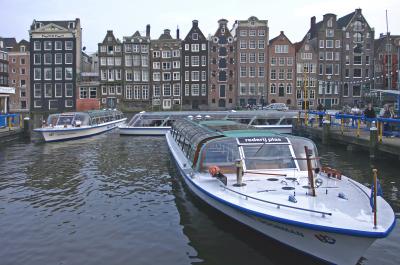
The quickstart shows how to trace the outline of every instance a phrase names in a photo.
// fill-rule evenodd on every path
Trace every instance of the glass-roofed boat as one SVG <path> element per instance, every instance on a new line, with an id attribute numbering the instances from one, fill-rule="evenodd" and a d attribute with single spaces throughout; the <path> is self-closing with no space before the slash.
<path id="1" fill-rule="evenodd" d="M 311 140 L 291 135 L 280 134 L 258 129 L 250 129 L 245 125 L 225 120 L 200 121 L 183 119 L 175 122 L 166 136 L 169 149 L 184 180 L 190 190 L 209 205 L 241 223 L 250 227 L 271 238 L 325 262 L 336 264 L 356 264 L 363 253 L 376 239 L 387 237 L 395 225 L 395 215 L 389 204 L 380 196 L 378 180 L 375 173 L 372 190 L 344 175 L 337 169 L 321 166 L 316 146 Z"/>
<path id="2" fill-rule="evenodd" d="M 217 119 L 222 120 L 232 120 L 246 125 L 282 133 L 292 133 L 292 121 L 297 118 L 297 112 L 291 111 L 271 111 L 259 110 L 257 111 L 188 111 L 166 112 L 141 112 L 133 116 L 131 120 L 126 125 L 120 126 L 119 134 L 124 135 L 164 135 L 171 129 L 171 125 L 174 121 L 187 118 L 194 119 L 209 120 L 213 120 Z"/>
<path id="3" fill-rule="evenodd" d="M 123 113 L 117 110 L 92 110 L 94 111 L 80 112 L 69 112 L 65 113 L 51 114 L 41 128 L 34 129 L 35 132 L 39 132 L 43 137 L 46 142 L 61 141 L 70 140 L 92 136 L 114 129 L 126 122 L 126 118 Z"/>

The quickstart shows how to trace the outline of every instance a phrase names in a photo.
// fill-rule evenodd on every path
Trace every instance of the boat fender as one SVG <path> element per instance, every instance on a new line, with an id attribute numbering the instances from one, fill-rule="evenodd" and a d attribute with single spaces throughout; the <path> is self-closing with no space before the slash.
<path id="1" fill-rule="evenodd" d="M 338 197 L 345 200 L 348 200 L 347 196 L 342 192 L 339 192 Z"/>
<path id="2" fill-rule="evenodd" d="M 216 178 L 220 181 L 226 186 L 227 186 L 227 177 L 223 174 L 220 172 L 220 170 L 218 166 L 210 166 L 209 168 L 209 172 L 211 176 Z"/>
<path id="3" fill-rule="evenodd" d="M 288 198 L 289 202 L 296 203 L 297 203 L 297 198 L 296 200 L 295 196 L 291 195 L 290 194 Z"/>

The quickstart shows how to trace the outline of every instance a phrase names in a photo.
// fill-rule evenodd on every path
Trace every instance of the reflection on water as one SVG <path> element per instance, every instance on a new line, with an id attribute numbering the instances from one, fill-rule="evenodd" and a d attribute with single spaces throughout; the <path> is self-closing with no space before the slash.
<path id="1" fill-rule="evenodd" d="M 191 194 L 178 175 L 163 137 L 120 137 L 116 134 L 107 134 L 91 138 L 68 142 L 41 144 L 16 143 L 0 149 L 0 264 L 198 264 L 293 264 L 294 259 L 298 265 L 316 263 L 235 222 L 209 207 Z M 393 162 L 379 161 L 372 165 L 365 154 L 320 146 L 322 162 L 343 169 L 344 173 L 363 183 L 371 183 L 371 168 L 376 166 L 379 170 L 385 197 L 395 210 L 399 211 L 397 168 Z M 397 226 L 389 239 L 377 241 L 366 253 L 362 264 L 399 264 L 400 232 Z"/>

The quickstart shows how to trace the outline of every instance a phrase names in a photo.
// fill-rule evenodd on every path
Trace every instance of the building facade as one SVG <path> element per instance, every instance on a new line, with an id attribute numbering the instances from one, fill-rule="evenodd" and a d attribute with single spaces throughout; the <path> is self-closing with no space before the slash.
<path id="1" fill-rule="evenodd" d="M 387 89 L 397 89 L 398 77 L 398 67 L 399 63 L 398 60 L 400 44 L 400 35 L 381 34 L 378 39 L 374 40 L 374 57 L 373 61 L 374 69 L 373 79 L 374 81 L 372 86 L 374 89 L 378 89 L 382 90 Z"/>
<path id="2" fill-rule="evenodd" d="M 15 89 L 9 87 L 9 68 L 8 53 L 6 47 L 5 39 L 0 37 L 0 114 L 7 113 L 8 113 L 9 109 L 9 96 L 15 93 Z"/>
<path id="3" fill-rule="evenodd" d="M 232 30 L 231 30 L 236 46 L 236 76 L 236 86 L 238 90 L 237 100 L 236 104 L 242 107 L 249 105 L 265 105 L 268 101 L 267 97 L 268 71 L 268 53 L 269 35 L 268 20 L 260 20 L 256 17 L 252 16 L 245 20 L 236 20 Z"/>
<path id="4" fill-rule="evenodd" d="M 77 77 L 80 73 L 81 50 L 82 44 L 81 27 L 79 19 L 65 21 L 38 21 L 34 20 L 29 30 L 30 38 L 30 70 L 31 104 L 30 108 L 32 112 L 62 112 L 75 110 L 76 106 L 76 97 Z"/>
<path id="5" fill-rule="evenodd" d="M 235 46 L 233 37 L 228 28 L 228 22 L 225 18 L 218 21 L 219 27 L 209 41 L 209 63 L 210 77 L 209 96 L 208 101 L 210 109 L 217 110 L 233 109 L 236 108 L 237 97 L 237 93 L 235 73 Z"/>
<path id="6" fill-rule="evenodd" d="M 343 30 L 342 41 L 342 45 L 341 49 L 342 53 L 342 65 L 341 63 L 343 81 L 342 98 L 342 105 L 357 106 L 371 100 L 367 96 L 370 92 L 373 74 L 374 42 L 374 31 L 369 25 L 362 13 L 361 9 L 356 9 L 355 11 L 345 16 L 338 19 L 337 24 L 337 28 Z"/>
<path id="7" fill-rule="evenodd" d="M 94 68 L 93 57 L 83 52 L 82 53 L 81 73 L 78 77 L 77 87 L 77 91 L 76 110 L 79 111 L 96 110 L 100 108 L 100 100 L 99 95 L 100 89 L 99 74 L 98 69 Z"/>
<path id="8" fill-rule="evenodd" d="M 182 98 L 181 57 L 181 41 L 179 38 L 179 30 L 177 30 L 177 35 L 176 39 L 173 38 L 169 29 L 165 29 L 163 34 L 156 40 L 151 41 L 151 49 L 150 49 L 152 68 L 151 66 L 152 109 L 155 110 L 181 110 Z"/>
<path id="9" fill-rule="evenodd" d="M 295 87 L 295 46 L 286 36 L 282 30 L 280 35 L 270 40 L 269 45 L 269 75 L 270 73 L 269 92 L 268 97 L 269 103 L 285 103 L 290 108 L 296 108 Z"/>
<path id="10" fill-rule="evenodd" d="M 316 89 L 318 88 L 318 77 L 317 72 L 318 54 L 316 50 L 317 45 L 316 40 L 311 40 L 307 38 L 300 42 L 295 44 L 296 50 L 296 104 L 297 108 L 306 109 L 314 109 L 317 105 Z"/>
<path id="11" fill-rule="evenodd" d="M 124 90 L 123 109 L 135 110 L 139 111 L 148 109 L 151 106 L 150 93 L 150 25 L 147 25 L 146 30 L 146 35 L 142 37 L 138 30 L 131 36 L 123 38 L 123 43 L 124 81 Z"/>
<path id="12" fill-rule="evenodd" d="M 30 46 L 28 41 L 22 40 L 18 43 L 14 40 L 13 46 L 8 48 L 9 62 L 9 85 L 15 88 L 15 94 L 10 96 L 10 112 L 29 112 L 30 106 L 30 59 L 29 48 Z"/>
<path id="13" fill-rule="evenodd" d="M 181 64 L 183 77 L 182 84 L 183 82 L 182 109 L 189 110 L 195 110 L 199 109 L 204 110 L 208 108 L 208 41 L 198 26 L 198 20 L 193 20 L 191 29 L 185 38 L 182 42 L 182 60 Z"/>
<path id="14" fill-rule="evenodd" d="M 123 61 L 122 63 L 123 55 L 122 46 L 121 42 L 117 39 L 115 37 L 112 30 L 108 30 L 106 35 L 102 42 L 98 44 L 99 69 L 100 79 L 100 98 L 101 108 L 116 108 L 117 106 L 123 98 Z"/>

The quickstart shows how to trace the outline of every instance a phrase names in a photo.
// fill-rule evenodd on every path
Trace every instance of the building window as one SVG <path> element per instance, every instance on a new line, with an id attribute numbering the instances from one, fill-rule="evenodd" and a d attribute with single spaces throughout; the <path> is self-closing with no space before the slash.
<path id="1" fill-rule="evenodd" d="M 41 80 L 41 68 L 34 68 L 34 80 Z"/>
<path id="2" fill-rule="evenodd" d="M 286 86 L 286 94 L 292 94 L 292 86 L 289 82 Z"/>
<path id="3" fill-rule="evenodd" d="M 289 80 L 292 80 L 292 69 L 288 68 L 290 69 L 287 69 L 287 78 L 285 79 Z"/>
<path id="4" fill-rule="evenodd" d="M 247 36 L 247 30 L 240 30 L 240 36 L 245 37 Z"/>
<path id="5" fill-rule="evenodd" d="M 65 41 L 65 50 L 72 50 L 73 48 L 73 42 L 71 41 Z"/>
<path id="6" fill-rule="evenodd" d="M 113 86 L 108 86 L 108 94 L 110 95 L 114 95 L 115 93 L 115 87 Z"/>
<path id="7" fill-rule="evenodd" d="M 44 50 L 52 50 L 52 42 L 50 41 L 45 41 L 44 44 Z"/>
<path id="8" fill-rule="evenodd" d="M 354 64 L 357 65 L 361 65 L 362 63 L 362 56 L 360 55 L 355 55 L 354 58 Z"/>
<path id="9" fill-rule="evenodd" d="M 34 41 L 34 50 L 36 51 L 40 51 L 41 49 L 41 42 L 39 41 Z"/>
<path id="10" fill-rule="evenodd" d="M 264 77 L 265 75 L 265 69 L 262 65 L 261 67 L 260 65 L 259 70 L 258 76 L 260 77 Z"/>
<path id="11" fill-rule="evenodd" d="M 121 85 L 117 85 L 116 88 L 116 93 L 117 95 L 121 95 L 122 93 L 122 86 Z"/>
<path id="12" fill-rule="evenodd" d="M 41 88 L 41 84 L 37 83 L 35 83 L 34 86 L 34 98 L 41 98 L 41 94 L 42 92 Z"/>
<path id="13" fill-rule="evenodd" d="M 265 63 L 265 54 L 263 53 L 259 53 L 258 56 L 258 62 L 261 63 Z"/>
<path id="14" fill-rule="evenodd" d="M 162 51 L 162 58 L 171 58 L 171 51 Z"/>
<path id="15" fill-rule="evenodd" d="M 65 64 L 72 64 L 73 56 L 72 58 L 72 53 L 66 53 L 65 56 Z"/>
<path id="16" fill-rule="evenodd" d="M 52 55 L 53 54 L 48 53 L 44 54 L 44 64 L 52 64 Z"/>
<path id="17" fill-rule="evenodd" d="M 34 56 L 34 64 L 36 65 L 41 64 L 41 54 L 35 53 Z"/>
<path id="18" fill-rule="evenodd" d="M 55 41 L 55 50 L 62 50 L 62 42 L 60 41 Z"/>
<path id="19" fill-rule="evenodd" d="M 319 48 L 324 48 L 324 40 L 319 40 Z"/>
<path id="20" fill-rule="evenodd" d="M 277 60 L 276 57 L 271 57 L 271 65 L 274 65 L 272 66 L 276 65 Z"/>
<path id="21" fill-rule="evenodd" d="M 240 40 L 240 49 L 246 49 L 247 47 L 247 41 L 245 40 Z"/>
<path id="22" fill-rule="evenodd" d="M 333 73 L 333 64 L 326 64 L 325 67 L 325 74 L 328 75 L 332 75 Z"/>
<path id="23" fill-rule="evenodd" d="M 249 43 L 249 49 L 256 49 L 256 41 L 254 40 L 250 40 Z"/>
<path id="24" fill-rule="evenodd" d="M 285 70 L 283 69 L 279 69 L 278 79 L 280 80 L 284 80 L 285 72 Z"/>
<path id="25" fill-rule="evenodd" d="M 271 84 L 270 89 L 270 94 L 276 94 L 276 85 L 275 84 Z"/>
<path id="26" fill-rule="evenodd" d="M 62 84 L 60 83 L 56 83 L 55 86 L 55 97 L 58 98 L 62 97 Z"/>
<path id="27" fill-rule="evenodd" d="M 65 100 L 65 107 L 73 107 L 73 100 Z"/>
<path id="28" fill-rule="evenodd" d="M 255 77 L 256 75 L 256 71 L 254 66 L 250 66 L 249 69 L 249 77 Z"/>
<path id="29" fill-rule="evenodd" d="M 249 63 L 255 63 L 256 61 L 256 54 L 254 53 L 249 53 Z"/>
<path id="30" fill-rule="evenodd" d="M 73 87 L 72 83 L 65 83 L 65 97 L 73 97 Z"/>
<path id="31" fill-rule="evenodd" d="M 169 84 L 163 84 L 163 96 L 171 96 L 171 85 Z"/>
<path id="32" fill-rule="evenodd" d="M 126 85 L 126 91 L 125 96 L 126 94 L 126 99 L 132 99 L 132 86 L 130 85 Z"/>
<path id="33" fill-rule="evenodd" d="M 360 68 L 357 68 L 353 69 L 353 77 L 357 78 L 361 78 L 362 76 L 362 72 Z"/>
<path id="34" fill-rule="evenodd" d="M 173 72 L 173 80 L 178 81 L 180 80 L 180 72 Z"/>
<path id="35" fill-rule="evenodd" d="M 157 85 L 153 85 L 153 96 L 156 97 L 160 97 L 160 86 L 158 83 Z"/>
<path id="36" fill-rule="evenodd" d="M 199 71 L 192 71 L 191 74 L 191 80 L 194 81 L 198 81 L 200 80 L 200 76 Z"/>
<path id="37" fill-rule="evenodd" d="M 272 80 L 276 80 L 276 69 L 271 69 L 270 74 L 270 79 Z"/>
<path id="38" fill-rule="evenodd" d="M 335 40 L 335 48 L 340 48 L 340 46 L 341 48 L 340 43 L 341 45 L 340 40 Z"/>
<path id="39" fill-rule="evenodd" d="M 60 53 L 56 53 L 55 56 L 55 64 L 62 64 L 62 54 Z"/>
<path id="40" fill-rule="evenodd" d="M 353 41 L 357 43 L 361 42 L 363 41 L 363 37 L 362 34 L 357 32 L 358 33 L 354 33 L 353 37 Z"/>
<path id="41" fill-rule="evenodd" d="M 71 80 L 73 79 L 73 75 L 72 68 L 65 68 L 65 79 L 67 80 Z"/>
<path id="42" fill-rule="evenodd" d="M 288 45 L 275 45 L 275 53 L 288 53 Z"/>
<path id="43" fill-rule="evenodd" d="M 52 80 L 52 68 L 44 68 L 44 80 Z"/>
<path id="44" fill-rule="evenodd" d="M 334 30 L 332 29 L 326 29 L 326 37 L 334 37 Z"/>
<path id="45" fill-rule="evenodd" d="M 143 85 L 142 88 L 142 99 L 147 100 L 149 99 L 149 89 L 147 85 Z"/>
<path id="46" fill-rule="evenodd" d="M 360 97 L 361 95 L 361 86 L 359 85 L 353 85 L 353 97 Z"/>
<path id="47" fill-rule="evenodd" d="M 332 40 L 326 40 L 326 48 L 333 48 L 334 46 L 333 45 L 334 41 Z"/>
<path id="48" fill-rule="evenodd" d="M 263 40 L 259 40 L 258 43 L 258 49 L 264 49 L 265 47 L 265 41 Z"/>
<path id="49" fill-rule="evenodd" d="M 199 62 L 200 64 L 199 60 L 199 56 L 191 56 L 192 67 L 193 66 L 199 66 Z"/>
<path id="50" fill-rule="evenodd" d="M 105 86 L 103 86 L 101 87 L 102 91 L 102 95 L 107 95 L 107 87 Z"/>
<path id="51" fill-rule="evenodd" d="M 241 66 L 240 69 L 240 77 L 246 77 L 247 75 L 247 67 L 245 66 Z"/>
<path id="52" fill-rule="evenodd" d="M 55 67 L 55 80 L 62 80 L 62 69 L 61 67 L 57 67 L 56 69 Z"/>

